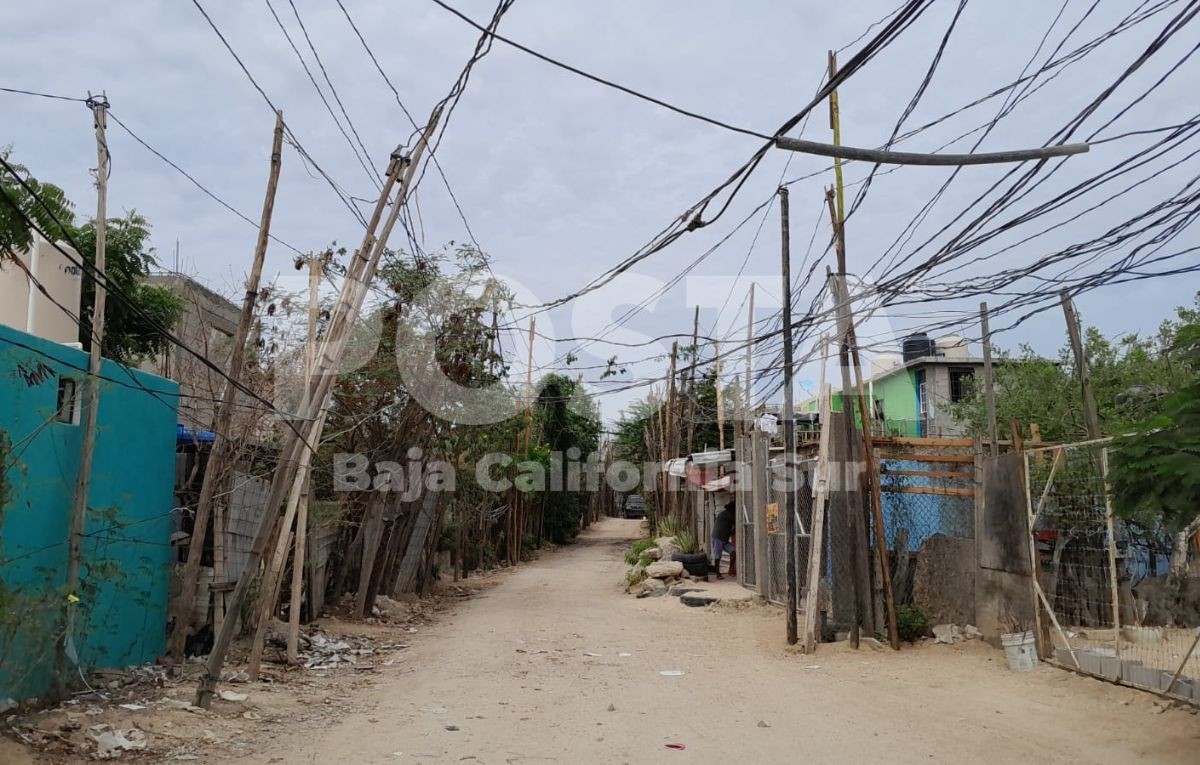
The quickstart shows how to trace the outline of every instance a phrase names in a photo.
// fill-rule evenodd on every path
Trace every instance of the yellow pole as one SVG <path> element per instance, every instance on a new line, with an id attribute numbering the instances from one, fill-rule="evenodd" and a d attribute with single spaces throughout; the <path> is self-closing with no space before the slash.
<path id="1" fill-rule="evenodd" d="M 836 186 L 836 208 L 839 226 L 844 223 L 845 217 L 844 186 L 843 179 L 842 162 L 841 158 L 835 158 L 834 163 Z M 835 146 L 841 146 L 839 98 L 836 88 L 830 94 L 829 100 L 830 116 L 830 124 L 833 134 L 833 142 Z M 835 51 L 828 51 L 828 77 L 832 80 L 837 71 L 837 60 Z"/>

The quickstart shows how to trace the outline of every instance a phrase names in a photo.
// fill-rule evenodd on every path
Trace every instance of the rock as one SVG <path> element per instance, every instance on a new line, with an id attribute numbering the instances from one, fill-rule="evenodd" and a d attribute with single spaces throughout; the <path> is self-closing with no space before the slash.
<path id="1" fill-rule="evenodd" d="M 953 644 L 963 639 L 962 633 L 959 627 L 953 624 L 940 624 L 933 627 L 934 641 L 937 644 Z"/>
<path id="2" fill-rule="evenodd" d="M 616 708 L 614 704 L 610 703 L 607 708 L 607 711 L 612 712 L 616 711 Z"/>
<path id="3" fill-rule="evenodd" d="M 860 641 L 862 644 L 867 646 L 876 651 L 881 651 L 884 649 L 884 645 L 877 639 L 872 637 L 862 637 Z"/>
<path id="4" fill-rule="evenodd" d="M 968 624 L 962 628 L 962 637 L 967 640 L 982 639 L 984 634 L 974 625 Z"/>
<path id="5" fill-rule="evenodd" d="M 678 577 L 683 571 L 683 564 L 677 561 L 661 560 L 653 563 L 645 569 L 647 576 L 653 579 L 664 579 L 674 577 Z"/>
<path id="6" fill-rule="evenodd" d="M 643 551 L 642 555 L 652 561 L 656 561 L 662 559 L 662 552 L 659 548 L 655 547 Z"/>
<path id="7" fill-rule="evenodd" d="M 757 722 L 757 727 L 762 728 L 768 728 L 771 726 L 766 721 L 762 720 L 761 720 Z"/>
<path id="8" fill-rule="evenodd" d="M 681 552 L 681 548 L 675 543 L 674 537 L 663 536 L 656 539 L 655 542 L 660 552 L 660 560 L 670 561 L 674 554 Z"/>

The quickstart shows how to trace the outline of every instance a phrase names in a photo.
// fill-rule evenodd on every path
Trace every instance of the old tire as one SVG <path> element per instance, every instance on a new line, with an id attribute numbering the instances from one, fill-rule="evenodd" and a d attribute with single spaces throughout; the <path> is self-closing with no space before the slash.
<path id="1" fill-rule="evenodd" d="M 686 572 L 694 577 L 704 578 L 708 575 L 709 567 L 708 556 L 704 553 L 676 553 L 672 555 L 672 560 L 682 563 Z"/>

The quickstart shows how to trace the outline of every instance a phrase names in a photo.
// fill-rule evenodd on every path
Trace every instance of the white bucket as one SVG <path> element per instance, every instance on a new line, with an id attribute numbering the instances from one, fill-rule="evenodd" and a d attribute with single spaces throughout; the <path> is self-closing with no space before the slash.
<path id="1" fill-rule="evenodd" d="M 1001 642 L 1004 648 L 1008 665 L 1011 671 L 1018 672 L 1026 672 L 1034 670 L 1038 663 L 1036 652 L 1036 644 L 1032 630 L 1021 633 L 1006 633 L 1001 635 Z"/>

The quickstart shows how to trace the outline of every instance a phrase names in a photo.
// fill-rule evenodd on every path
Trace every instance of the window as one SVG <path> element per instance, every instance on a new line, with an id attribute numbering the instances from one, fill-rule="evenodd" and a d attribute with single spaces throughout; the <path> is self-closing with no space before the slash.
<path id="1" fill-rule="evenodd" d="M 967 367 L 952 367 L 949 369 L 950 387 L 950 401 L 953 403 L 959 403 L 970 397 L 973 384 L 974 369 Z"/>
<path id="2" fill-rule="evenodd" d="M 880 398 L 876 398 L 874 401 L 874 418 L 881 421 L 885 419 L 884 401 Z"/>
<path id="3" fill-rule="evenodd" d="M 55 421 L 75 425 L 79 424 L 78 384 L 76 380 L 68 377 L 60 377 L 58 383 Z"/>

